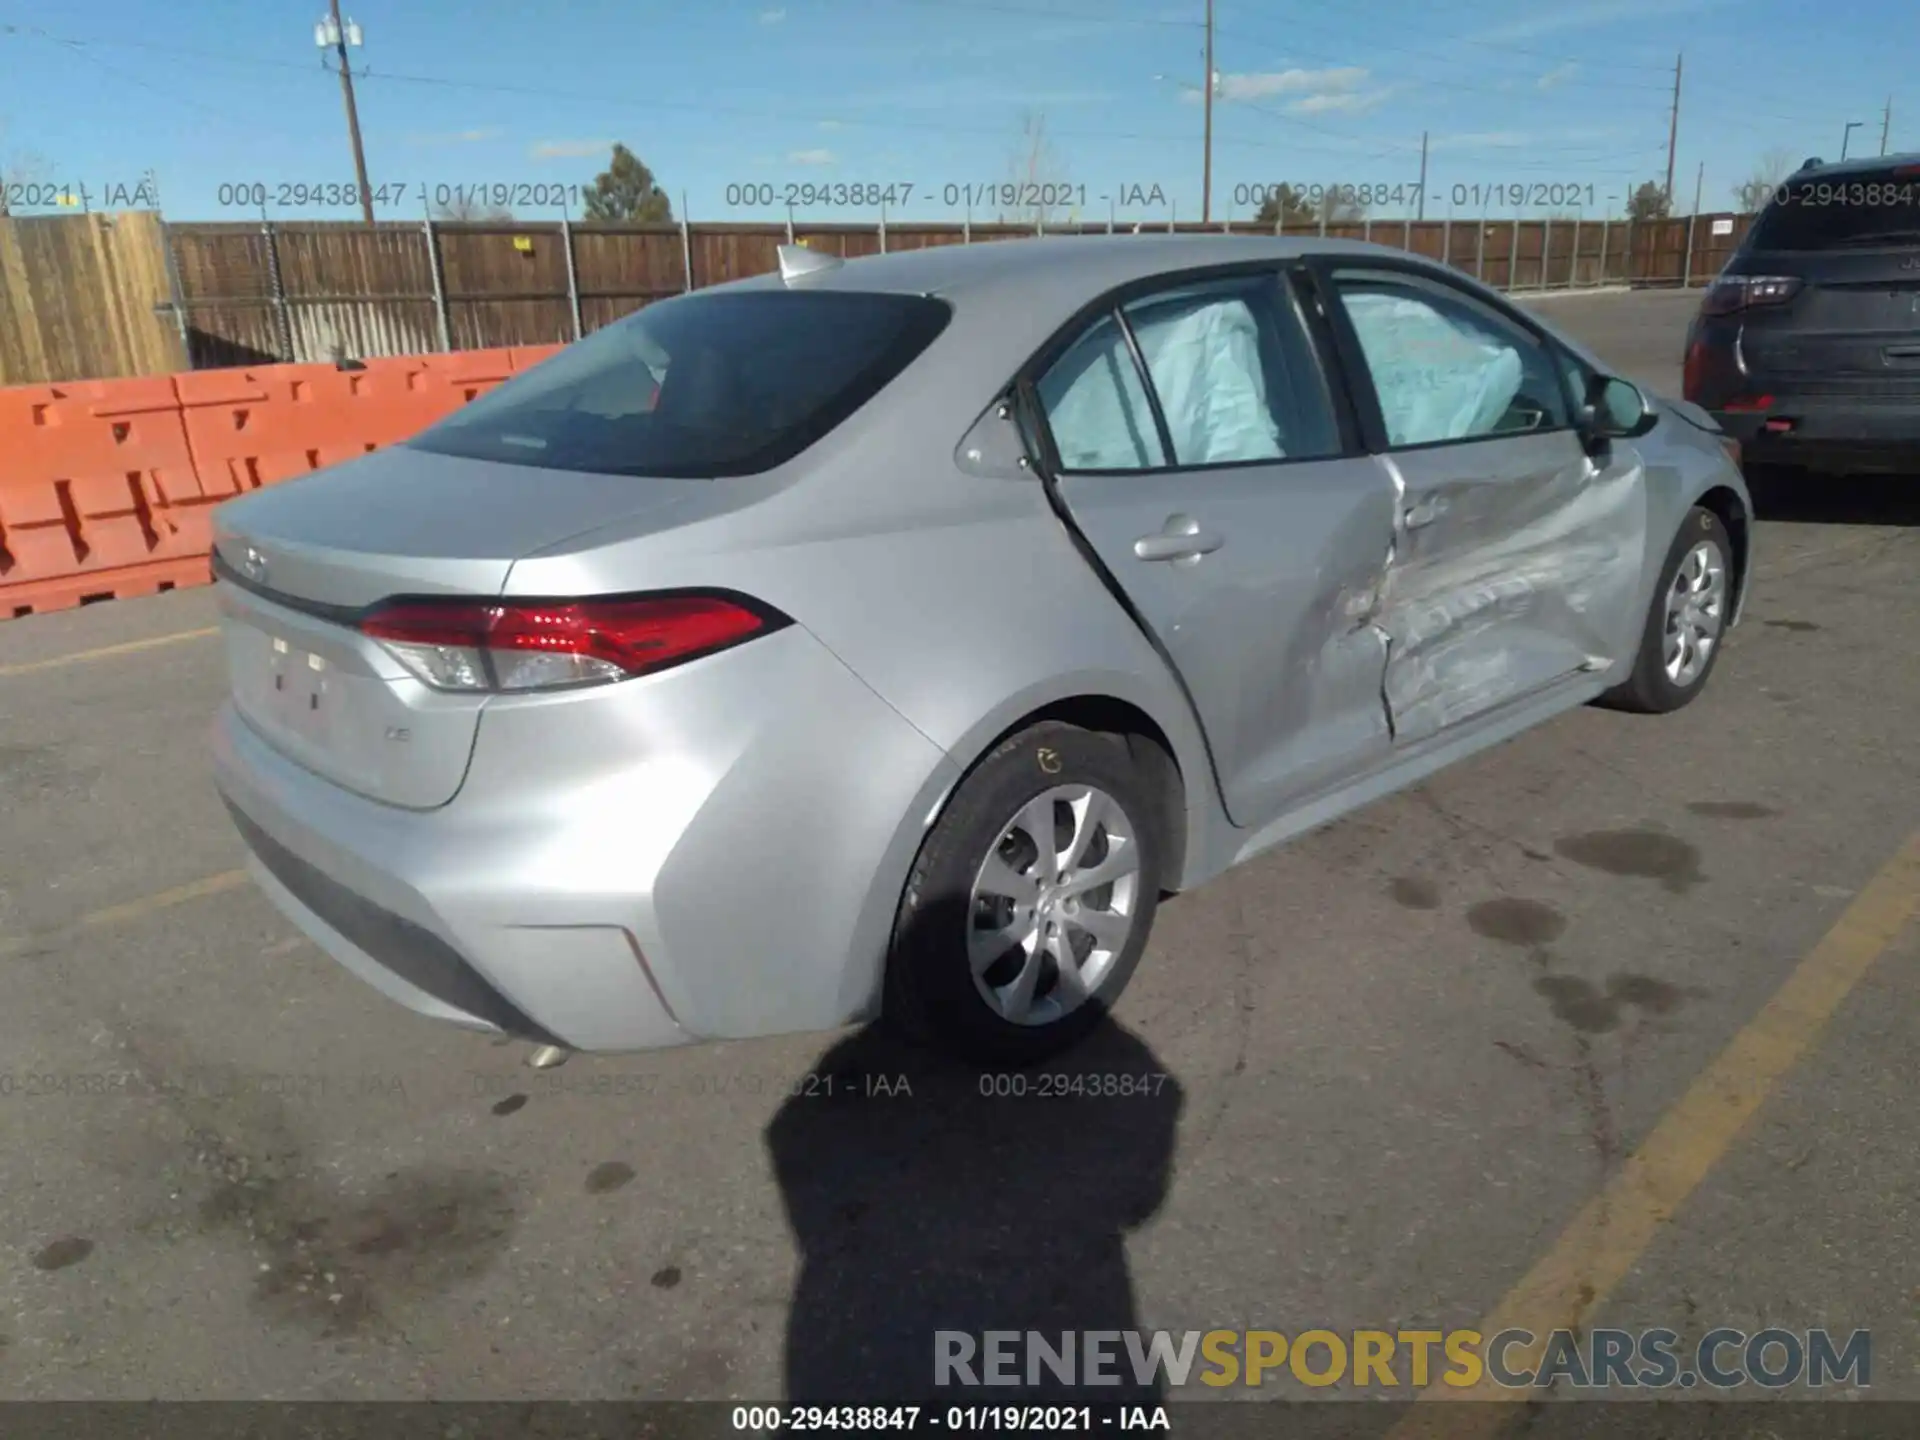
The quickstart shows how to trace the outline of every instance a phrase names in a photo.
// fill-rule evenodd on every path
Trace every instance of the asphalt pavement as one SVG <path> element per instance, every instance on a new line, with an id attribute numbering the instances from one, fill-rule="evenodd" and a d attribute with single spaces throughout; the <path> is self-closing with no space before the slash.
<path id="1" fill-rule="evenodd" d="M 1049 1072 L 1090 1081 L 1004 1097 L 862 1031 L 525 1068 L 523 1048 L 435 1026 L 389 1004 L 302 940 L 237 873 L 243 854 L 210 787 L 203 732 L 223 685 L 208 593 L 184 592 L 0 624 L 0 1395 L 16 1398 L 750 1398 L 878 1392 L 925 1363 L 936 1327 L 1344 1330 L 1542 1325 L 1872 1331 L 1871 1397 L 1920 1399 L 1915 1096 L 1920 800 L 1917 478 L 1764 495 L 1751 611 L 1698 704 L 1664 719 L 1580 710 L 1169 902 L 1113 1031 Z M 1689 296 L 1552 297 L 1540 306 L 1631 376 L 1674 390 Z M 1132 1093 L 1088 1095 L 1123 1074 Z"/>

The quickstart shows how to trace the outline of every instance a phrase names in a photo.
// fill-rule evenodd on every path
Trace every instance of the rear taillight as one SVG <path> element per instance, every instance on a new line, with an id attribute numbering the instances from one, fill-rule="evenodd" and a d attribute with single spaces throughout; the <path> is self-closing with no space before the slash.
<path id="1" fill-rule="evenodd" d="M 1708 352 L 1704 341 L 1696 339 L 1687 348 L 1683 363 L 1683 381 L 1682 390 L 1683 398 L 1696 403 L 1700 401 L 1708 364 Z"/>
<path id="2" fill-rule="evenodd" d="M 1804 283 L 1797 277 L 1773 276 L 1736 276 L 1718 278 L 1709 285 L 1702 299 L 1700 312 L 1704 315 L 1723 315 L 1754 307 L 1784 303 L 1798 293 Z"/>
<path id="3" fill-rule="evenodd" d="M 357 628 L 380 643 L 424 683 L 441 690 L 475 692 L 544 690 L 606 683 L 652 672 L 723 649 L 786 624 L 785 616 L 744 598 L 712 592 L 585 600 L 487 600 L 422 598 L 388 601 L 363 618 Z"/>

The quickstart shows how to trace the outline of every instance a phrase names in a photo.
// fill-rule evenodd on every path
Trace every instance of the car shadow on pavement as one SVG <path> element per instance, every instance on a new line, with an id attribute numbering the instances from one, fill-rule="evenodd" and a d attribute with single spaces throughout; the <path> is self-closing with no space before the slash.
<path id="1" fill-rule="evenodd" d="M 1757 468 L 1746 476 L 1758 519 L 1766 521 L 1849 525 L 1920 526 L 1920 474 L 1874 474 L 1826 476 L 1765 471 Z"/>
<path id="2" fill-rule="evenodd" d="M 966 1390 L 935 1385 L 936 1332 L 966 1331 L 980 1347 L 984 1331 L 1041 1332 L 1056 1350 L 1063 1332 L 1124 1331 L 1138 1327 L 1124 1236 L 1156 1213 L 1167 1193 L 1182 1091 L 1142 1040 L 1109 1020 L 1070 1053 L 1032 1070 L 981 1071 L 946 1062 L 876 1026 L 864 1029 L 827 1050 L 773 1118 L 765 1138 L 803 1261 L 789 1311 L 785 1353 L 786 1397 L 798 1403 L 1154 1403 L 1161 1388 L 1136 1385 L 1124 1342 L 1110 1345 L 1118 1384 L 1070 1389 L 1043 1367 L 1029 1386 L 1022 1344 L 1011 1364 L 1020 1384 Z"/>

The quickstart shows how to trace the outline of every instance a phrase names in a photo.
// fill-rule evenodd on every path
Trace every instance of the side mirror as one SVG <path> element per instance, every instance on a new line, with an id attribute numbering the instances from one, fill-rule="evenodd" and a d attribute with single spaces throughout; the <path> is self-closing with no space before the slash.
<path id="1" fill-rule="evenodd" d="M 1581 411 L 1579 427 L 1591 448 L 1600 448 L 1611 440 L 1636 438 L 1649 432 L 1657 420 L 1657 413 L 1645 394 L 1633 383 L 1620 378 L 1596 375 L 1593 379 L 1586 404 Z"/>

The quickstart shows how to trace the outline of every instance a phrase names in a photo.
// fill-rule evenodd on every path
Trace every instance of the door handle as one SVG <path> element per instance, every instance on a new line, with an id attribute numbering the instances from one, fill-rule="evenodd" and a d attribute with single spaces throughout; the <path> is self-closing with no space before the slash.
<path id="1" fill-rule="evenodd" d="M 1175 561 L 1199 558 L 1222 547 L 1226 541 L 1224 535 L 1201 528 L 1198 522 L 1187 516 L 1176 515 L 1169 518 L 1162 532 L 1137 539 L 1133 547 L 1136 558 L 1145 561 Z"/>
<path id="2" fill-rule="evenodd" d="M 1441 517 L 1449 506 L 1444 498 L 1435 496 L 1412 505 L 1403 512 L 1404 527 L 1410 530 L 1424 527 L 1433 523 Z"/>

